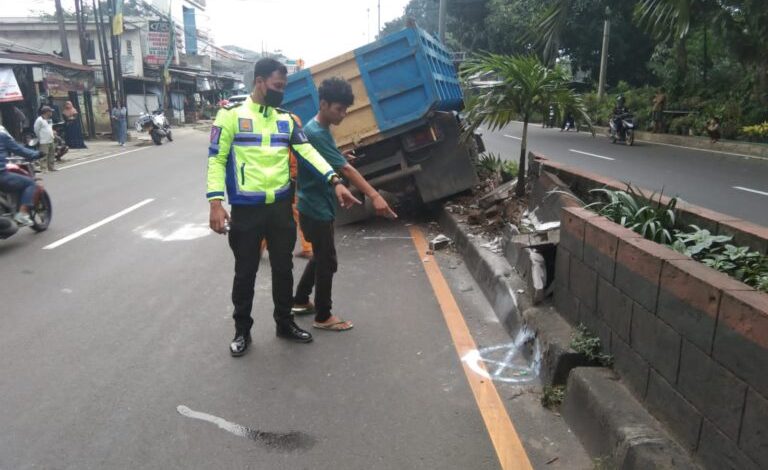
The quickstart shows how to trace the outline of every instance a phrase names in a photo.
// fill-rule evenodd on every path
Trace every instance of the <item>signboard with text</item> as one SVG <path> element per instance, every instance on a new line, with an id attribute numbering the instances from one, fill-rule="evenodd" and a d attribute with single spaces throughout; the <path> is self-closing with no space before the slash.
<path id="1" fill-rule="evenodd" d="M 153 65 L 163 65 L 168 55 L 170 44 L 170 32 L 171 24 L 166 21 L 149 21 L 149 29 L 147 35 L 147 53 L 144 59 L 146 64 Z"/>
<path id="2" fill-rule="evenodd" d="M 8 67 L 0 67 L 0 103 L 24 100 L 12 68 Z"/>

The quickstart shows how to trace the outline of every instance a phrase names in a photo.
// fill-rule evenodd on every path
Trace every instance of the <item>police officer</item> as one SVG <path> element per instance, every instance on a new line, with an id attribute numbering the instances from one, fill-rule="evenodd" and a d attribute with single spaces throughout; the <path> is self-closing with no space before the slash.
<path id="1" fill-rule="evenodd" d="M 290 176 L 289 146 L 302 165 L 333 187 L 340 205 L 345 208 L 360 203 L 346 188 L 328 163 L 308 142 L 301 128 L 287 111 L 278 108 L 282 102 L 287 74 L 286 67 L 274 59 L 264 58 L 255 63 L 252 94 L 244 102 L 228 105 L 219 111 L 211 131 L 208 164 L 207 197 L 210 203 L 210 228 L 220 234 L 229 233 L 229 244 L 235 256 L 235 273 L 231 297 L 234 305 L 235 336 L 230 345 L 231 355 L 237 357 L 245 353 L 251 341 L 250 330 L 253 324 L 251 314 L 256 274 L 259 266 L 261 241 L 267 239 L 272 275 L 272 290 L 277 336 L 300 342 L 312 342 L 312 335 L 296 325 L 291 314 L 293 282 L 292 251 L 296 241 L 296 225 L 291 213 L 294 189 Z M 231 218 L 222 204 L 225 194 L 231 207 Z"/>

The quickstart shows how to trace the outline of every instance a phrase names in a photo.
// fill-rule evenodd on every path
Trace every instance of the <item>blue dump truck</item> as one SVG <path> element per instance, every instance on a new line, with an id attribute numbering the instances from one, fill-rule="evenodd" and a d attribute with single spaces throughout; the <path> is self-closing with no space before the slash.
<path id="1" fill-rule="evenodd" d="M 407 28 L 325 62 L 289 76 L 283 106 L 307 122 L 318 112 L 318 87 L 326 78 L 339 77 L 350 81 L 356 100 L 341 125 L 331 130 L 341 150 L 354 149 L 358 158 L 353 164 L 375 187 L 395 196 L 399 200 L 406 198 L 422 203 L 433 202 L 472 188 L 477 182 L 474 164 L 481 141 L 477 139 L 461 140 L 462 126 L 458 113 L 463 107 L 463 97 L 451 54 L 437 39 L 417 28 Z M 368 217 L 371 213 L 369 204 L 352 211 L 340 211 L 339 223 L 347 223 Z"/>

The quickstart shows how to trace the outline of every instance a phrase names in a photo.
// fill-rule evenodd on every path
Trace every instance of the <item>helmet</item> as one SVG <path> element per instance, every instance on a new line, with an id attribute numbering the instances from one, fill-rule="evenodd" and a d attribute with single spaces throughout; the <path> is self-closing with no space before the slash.
<path id="1" fill-rule="evenodd" d="M 621 94 L 617 96 L 616 101 L 617 107 L 623 107 L 625 104 L 625 97 Z"/>

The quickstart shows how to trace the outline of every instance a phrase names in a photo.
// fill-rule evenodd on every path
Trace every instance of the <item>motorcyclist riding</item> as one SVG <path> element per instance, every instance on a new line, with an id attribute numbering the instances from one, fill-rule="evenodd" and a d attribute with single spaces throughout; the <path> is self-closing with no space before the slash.
<path id="1" fill-rule="evenodd" d="M 630 110 L 626 107 L 625 103 L 625 99 L 623 95 L 618 95 L 616 100 L 616 104 L 613 110 L 612 119 L 615 126 L 617 135 L 623 139 L 624 137 L 624 131 L 622 122 L 622 118 L 629 114 L 630 114 Z"/>
<path id="2" fill-rule="evenodd" d="M 14 215 L 14 219 L 17 224 L 21 226 L 26 226 L 34 224 L 29 211 L 32 204 L 35 191 L 35 181 L 31 178 L 10 172 L 6 170 L 7 159 L 11 152 L 30 160 L 36 159 L 40 157 L 40 152 L 28 149 L 18 144 L 2 125 L 0 128 L 0 190 L 17 193 L 21 194 L 19 211 Z"/>

